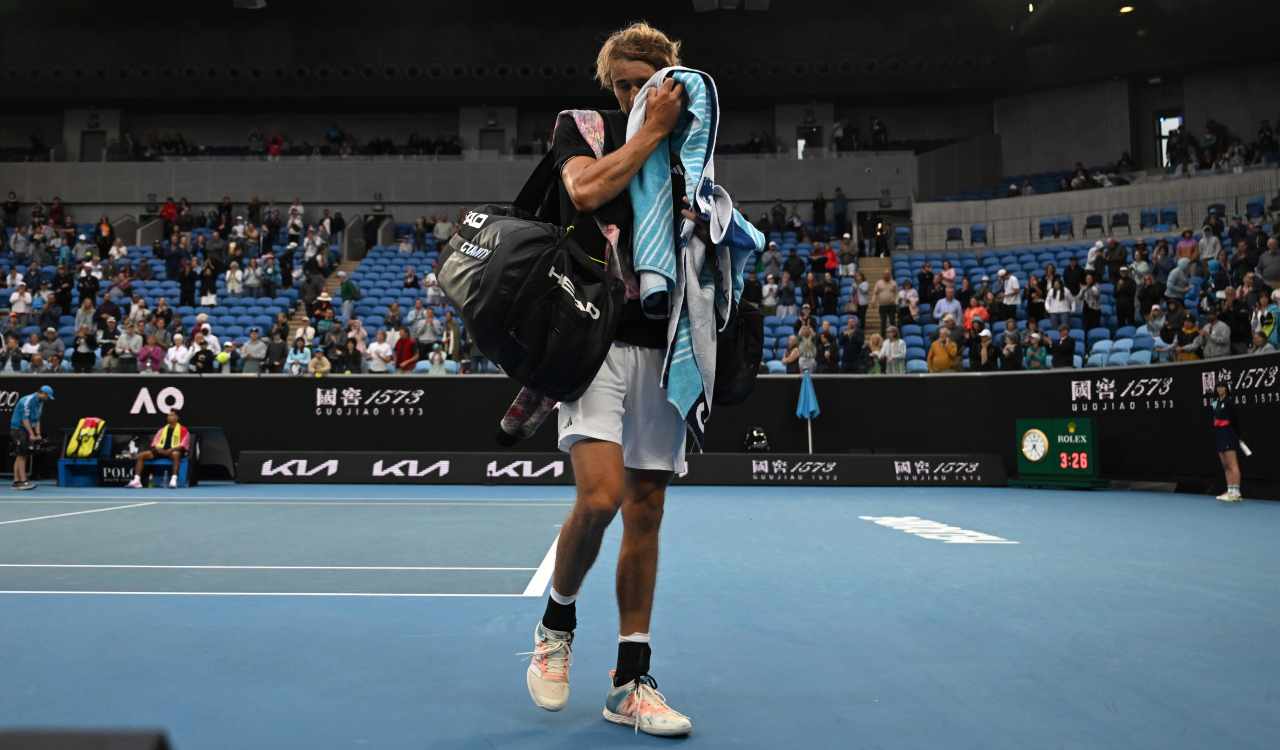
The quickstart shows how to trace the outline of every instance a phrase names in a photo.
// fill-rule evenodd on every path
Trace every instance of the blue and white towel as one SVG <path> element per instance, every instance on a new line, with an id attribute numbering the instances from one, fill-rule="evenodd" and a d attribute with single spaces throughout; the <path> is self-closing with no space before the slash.
<path id="1" fill-rule="evenodd" d="M 682 67 L 670 67 L 657 71 L 637 94 L 627 123 L 628 140 L 643 126 L 648 92 L 669 76 L 681 84 L 685 92 L 685 110 L 672 133 L 650 155 L 628 187 L 634 215 L 633 242 L 634 267 L 639 279 L 642 308 L 651 313 L 655 295 L 668 295 L 668 344 L 662 379 L 670 403 L 681 415 L 701 448 L 715 381 L 716 335 L 728 321 L 733 304 L 741 297 L 745 264 L 764 247 L 764 236 L 734 209 L 729 194 L 714 182 L 713 156 L 719 119 L 718 97 L 713 79 L 706 73 Z M 709 223 L 711 249 L 695 236 L 693 222 L 683 218 L 677 231 L 672 195 L 672 160 L 683 170 L 688 204 Z"/>

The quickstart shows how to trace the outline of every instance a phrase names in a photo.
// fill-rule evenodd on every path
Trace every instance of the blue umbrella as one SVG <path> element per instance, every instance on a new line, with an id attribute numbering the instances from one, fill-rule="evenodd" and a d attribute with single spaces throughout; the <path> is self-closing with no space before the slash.
<path id="1" fill-rule="evenodd" d="M 820 414 L 820 409 L 809 370 L 804 370 L 801 387 L 796 409 L 796 417 L 807 420 L 809 454 L 813 454 L 812 419 Z"/>

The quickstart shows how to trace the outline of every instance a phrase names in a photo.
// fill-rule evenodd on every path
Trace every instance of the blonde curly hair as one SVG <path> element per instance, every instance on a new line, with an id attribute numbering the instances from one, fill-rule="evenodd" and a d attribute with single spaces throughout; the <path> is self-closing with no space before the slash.
<path id="1" fill-rule="evenodd" d="M 679 54 L 681 43 L 670 38 L 666 34 L 641 20 L 613 33 L 606 39 L 597 56 L 595 77 L 606 91 L 613 87 L 610 65 L 617 60 L 633 60 L 648 63 L 656 70 L 680 64 Z"/>

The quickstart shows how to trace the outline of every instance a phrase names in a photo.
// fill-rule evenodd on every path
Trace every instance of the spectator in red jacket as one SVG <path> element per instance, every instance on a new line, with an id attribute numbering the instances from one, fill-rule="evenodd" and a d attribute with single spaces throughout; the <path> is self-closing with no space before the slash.
<path id="1" fill-rule="evenodd" d="M 394 349 L 396 368 L 402 374 L 413 373 L 420 356 L 416 341 L 405 325 L 401 327 Z"/>
<path id="2" fill-rule="evenodd" d="M 829 245 L 825 245 L 822 253 L 825 259 L 825 263 L 824 268 L 829 275 L 834 276 L 838 273 L 840 266 L 839 257 L 836 251 Z"/>

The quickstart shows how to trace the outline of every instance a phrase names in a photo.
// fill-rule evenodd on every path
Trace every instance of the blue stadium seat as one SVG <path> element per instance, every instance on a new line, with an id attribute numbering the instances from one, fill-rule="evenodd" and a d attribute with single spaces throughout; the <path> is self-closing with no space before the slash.
<path id="1" fill-rule="evenodd" d="M 786 374 L 786 368 L 784 364 L 777 360 L 771 360 L 766 363 L 766 367 L 769 374 Z"/>
<path id="2" fill-rule="evenodd" d="M 1112 341 L 1103 339 L 1092 343 L 1090 349 L 1091 354 L 1101 354 L 1105 355 L 1110 353 L 1112 349 Z"/>
<path id="3" fill-rule="evenodd" d="M 1128 366 L 1129 352 L 1113 352 L 1107 359 L 1106 366 L 1110 367 L 1121 366 Z"/>
<path id="4" fill-rule="evenodd" d="M 1132 347 L 1134 351 L 1151 351 L 1154 347 L 1154 340 L 1151 336 L 1142 335 L 1134 337 Z"/>
<path id="5" fill-rule="evenodd" d="M 906 370 L 909 373 L 928 373 L 928 367 L 925 361 L 915 359 L 917 360 L 908 360 Z"/>
<path id="6" fill-rule="evenodd" d="M 1096 367 L 1106 367 L 1106 355 L 1102 354 L 1091 354 L 1087 361 L 1087 367 L 1093 368 Z"/>
<path id="7" fill-rule="evenodd" d="M 1077 354 L 1073 358 L 1073 367 L 1076 369 L 1080 369 L 1083 365 L 1083 361 L 1081 356 Z"/>
<path id="8" fill-rule="evenodd" d="M 1115 335 L 1117 339 L 1124 338 L 1133 338 L 1136 333 L 1136 328 L 1132 326 L 1126 326 L 1117 328 Z"/>
<path id="9" fill-rule="evenodd" d="M 1091 347 L 1095 342 L 1111 338 L 1111 333 L 1107 328 L 1100 327 L 1088 330 L 1086 340 Z"/>
<path id="10" fill-rule="evenodd" d="M 1159 218 L 1160 224 L 1168 225 L 1172 227 L 1178 226 L 1178 213 L 1176 207 L 1172 206 L 1167 206 L 1160 210 Z"/>
<path id="11" fill-rule="evenodd" d="M 1152 358 L 1152 352 L 1149 350 L 1132 351 L 1128 356 L 1128 365 L 1146 365 L 1151 364 Z"/>
<path id="12" fill-rule="evenodd" d="M 963 233 L 961 227 L 950 227 L 945 230 L 944 248 L 949 243 L 953 241 L 961 243 L 963 246 Z"/>
<path id="13" fill-rule="evenodd" d="M 986 224 L 973 224 L 970 228 L 970 245 L 981 243 L 985 245 L 988 244 L 988 232 Z"/>
<path id="14" fill-rule="evenodd" d="M 1132 351 L 1134 343 L 1133 338 L 1120 338 L 1112 342 L 1111 352 L 1123 352 L 1127 353 Z"/>
<path id="15" fill-rule="evenodd" d="M 926 359 L 927 355 L 926 349 L 922 347 L 913 347 L 909 346 L 907 350 L 907 356 L 908 360 L 919 359 L 917 360 L 922 360 Z"/>

